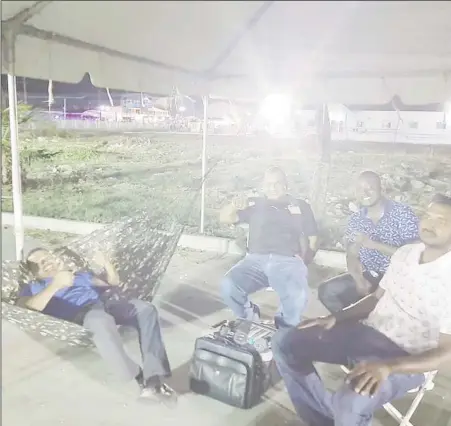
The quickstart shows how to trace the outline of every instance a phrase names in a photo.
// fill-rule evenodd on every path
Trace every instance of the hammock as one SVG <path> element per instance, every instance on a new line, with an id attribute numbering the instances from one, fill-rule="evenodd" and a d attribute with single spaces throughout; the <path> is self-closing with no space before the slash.
<path id="1" fill-rule="evenodd" d="M 183 225 L 173 222 L 169 225 L 155 225 L 155 220 L 147 214 L 144 214 L 104 227 L 74 241 L 64 248 L 54 250 L 74 271 L 85 270 L 89 267 L 95 253 L 99 250 L 112 260 L 121 278 L 120 293 L 128 298 L 136 298 L 151 301 L 157 291 L 162 277 L 172 257 L 183 230 Z M 71 345 L 88 346 L 92 344 L 89 332 L 80 325 L 69 322 L 15 305 L 20 287 L 33 279 L 22 263 L 15 261 L 2 261 L 2 318 L 18 326 L 25 331 L 31 331 L 63 341 Z M 117 287 L 111 287 L 110 292 L 110 297 L 117 297 Z"/>

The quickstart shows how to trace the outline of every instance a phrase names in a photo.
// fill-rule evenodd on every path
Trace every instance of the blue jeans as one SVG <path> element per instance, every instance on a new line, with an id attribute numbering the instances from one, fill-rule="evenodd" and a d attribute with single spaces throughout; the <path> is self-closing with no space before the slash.
<path id="1" fill-rule="evenodd" d="M 276 255 L 247 254 L 245 258 L 236 264 L 225 276 L 221 285 L 222 297 L 225 302 L 238 318 L 254 319 L 254 307 L 247 296 L 269 286 L 280 296 L 281 310 L 278 315 L 279 324 L 290 326 L 296 326 L 301 320 L 308 298 L 308 284 L 307 280 L 308 272 L 301 258 Z"/>
<path id="2" fill-rule="evenodd" d="M 319 362 L 333 364 L 350 365 L 366 360 L 380 360 L 408 356 L 406 352 L 382 334 L 373 329 L 358 322 L 352 323 L 340 323 L 328 331 L 315 327 L 301 330 L 297 329 L 281 330 L 274 335 L 272 343 L 273 355 L 279 370 L 298 415 L 310 426 L 371 426 L 374 411 L 380 408 L 386 403 L 403 396 L 409 391 L 423 384 L 425 378 L 423 374 L 393 374 L 386 381 L 376 395 L 372 397 L 359 395 L 346 383 L 336 392 L 327 391 L 312 362 Z"/>

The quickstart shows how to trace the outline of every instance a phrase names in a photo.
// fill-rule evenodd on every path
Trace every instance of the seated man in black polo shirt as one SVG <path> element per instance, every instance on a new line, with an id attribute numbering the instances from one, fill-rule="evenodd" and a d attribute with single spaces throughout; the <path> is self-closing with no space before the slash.
<path id="1" fill-rule="evenodd" d="M 248 254 L 226 274 L 221 285 L 223 297 L 226 303 L 238 317 L 258 320 L 260 315 L 258 306 L 249 301 L 248 295 L 267 287 L 273 288 L 280 298 L 281 310 L 275 320 L 277 326 L 297 326 L 301 320 L 303 310 L 306 306 L 308 296 L 307 269 L 303 260 L 308 254 L 315 250 L 317 227 L 311 208 L 305 201 L 296 199 L 287 194 L 287 181 L 285 173 L 279 168 L 273 166 L 265 174 L 263 186 L 264 197 L 255 199 L 248 207 L 241 209 L 235 203 L 227 206 L 221 212 L 220 219 L 222 223 L 232 224 L 249 223 L 249 237 Z"/>

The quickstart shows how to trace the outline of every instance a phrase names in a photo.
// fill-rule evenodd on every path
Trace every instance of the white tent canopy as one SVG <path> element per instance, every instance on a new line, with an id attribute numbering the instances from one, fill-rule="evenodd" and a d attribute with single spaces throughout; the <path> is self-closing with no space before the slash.
<path id="1" fill-rule="evenodd" d="M 269 94 L 280 92 L 290 94 L 299 102 L 371 104 L 388 102 L 397 94 L 405 104 L 421 104 L 451 100 L 451 2 L 425 1 L 303 1 L 296 2 L 274 1 L 264 2 L 234 1 L 2 1 L 2 73 L 8 73 L 13 173 L 13 195 L 18 259 L 22 256 L 23 238 L 22 208 L 17 128 L 15 75 L 77 84 L 88 71 L 95 86 L 139 92 L 169 94 L 175 86 L 181 93 L 204 95 L 204 127 L 202 158 L 202 176 L 206 175 L 207 94 L 230 99 L 259 99 Z M 201 225 L 203 231 L 205 191 L 203 187 Z"/>
<path id="2" fill-rule="evenodd" d="M 170 93 L 175 85 L 184 93 L 205 93 L 232 98 L 256 98 L 278 91 L 287 91 L 307 102 L 311 101 L 361 104 L 384 103 L 399 95 L 405 104 L 443 102 L 451 97 L 451 2 L 419 1 L 286 2 L 206 1 L 162 2 L 154 1 L 39 1 L 2 1 L 2 35 L 6 36 L 12 28 L 17 33 L 15 75 L 76 83 L 88 71 L 95 86 L 149 93 Z M 2 72 L 12 71 L 12 62 L 4 59 Z"/>

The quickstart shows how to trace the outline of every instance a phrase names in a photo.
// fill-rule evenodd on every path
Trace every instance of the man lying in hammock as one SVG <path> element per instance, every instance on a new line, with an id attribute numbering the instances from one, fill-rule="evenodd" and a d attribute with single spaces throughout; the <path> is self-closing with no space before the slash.
<path id="1" fill-rule="evenodd" d="M 65 266 L 63 261 L 46 249 L 39 248 L 31 251 L 27 258 L 27 266 L 36 278 L 21 289 L 19 296 L 18 305 L 55 317 L 82 325 L 93 333 L 93 340 L 100 354 L 120 376 L 130 380 L 134 378 L 141 387 L 141 397 L 171 403 L 176 401 L 176 393 L 161 380 L 165 377 L 170 376 L 171 372 L 164 344 L 162 340 L 157 309 L 151 304 L 137 299 L 127 300 L 109 300 L 101 295 L 108 289 L 119 284 L 119 276 L 113 265 L 99 252 L 93 261 L 104 269 L 104 273 L 98 276 L 92 272 L 72 272 Z M 127 355 L 118 331 L 117 325 L 132 326 L 138 330 L 143 363 L 142 369 Z"/>

